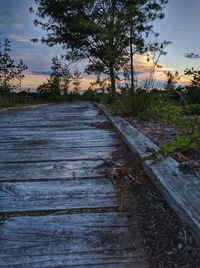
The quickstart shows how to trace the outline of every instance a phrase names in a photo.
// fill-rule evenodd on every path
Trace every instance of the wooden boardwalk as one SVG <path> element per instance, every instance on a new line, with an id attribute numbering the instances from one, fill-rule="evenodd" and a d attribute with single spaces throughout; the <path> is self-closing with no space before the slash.
<path id="1" fill-rule="evenodd" d="M 103 163 L 102 158 L 110 158 L 112 153 L 116 150 L 120 141 L 116 133 L 111 128 L 98 128 L 97 125 L 105 123 L 106 119 L 93 104 L 86 102 L 77 103 L 50 105 L 32 108 L 4 111 L 0 113 L 0 211 L 1 215 L 0 230 L 0 267 L 84 267 L 121 267 L 142 268 L 146 267 L 146 261 L 145 254 L 142 248 L 142 241 L 135 222 L 130 220 L 126 213 L 120 215 L 117 211 L 118 204 L 117 193 L 111 182 L 98 167 Z"/>

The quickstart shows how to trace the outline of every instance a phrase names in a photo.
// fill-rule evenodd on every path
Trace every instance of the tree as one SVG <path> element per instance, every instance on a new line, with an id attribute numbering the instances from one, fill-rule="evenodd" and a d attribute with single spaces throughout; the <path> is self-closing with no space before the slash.
<path id="1" fill-rule="evenodd" d="M 185 75 L 192 77 L 190 85 L 186 87 L 187 89 L 187 97 L 189 102 L 195 104 L 199 104 L 200 102 L 200 70 L 196 70 L 193 68 L 189 69 L 189 68 L 184 71 Z"/>
<path id="2" fill-rule="evenodd" d="M 71 81 L 72 75 L 71 77 L 70 70 L 68 64 L 64 61 L 62 61 L 62 56 L 60 60 L 56 55 L 52 60 L 51 72 L 50 77 L 47 82 L 45 82 L 41 85 L 38 87 L 37 91 L 42 97 L 46 99 L 50 98 L 51 100 L 55 100 L 57 101 L 60 97 L 61 94 L 65 94 L 64 95 L 68 93 L 69 85 Z"/>
<path id="3" fill-rule="evenodd" d="M 82 80 L 81 74 L 77 68 L 74 72 L 73 79 L 73 84 L 74 88 L 72 89 L 76 92 L 74 93 L 78 93 L 81 89 L 80 87 L 81 83 L 81 78 Z"/>
<path id="4" fill-rule="evenodd" d="M 20 62 L 16 67 L 16 77 L 19 81 L 19 87 L 21 92 L 22 86 L 22 80 L 24 79 L 25 75 L 24 76 L 24 71 L 28 69 L 28 67 L 24 64 L 22 60 L 20 60 Z"/>
<path id="5" fill-rule="evenodd" d="M 70 88 L 70 84 L 73 78 L 71 73 L 70 70 L 69 65 L 67 63 L 63 63 L 62 68 L 62 76 L 61 91 L 62 91 L 64 95 L 68 94 L 68 92 Z"/>
<path id="6" fill-rule="evenodd" d="M 12 60 L 10 54 L 9 54 L 11 51 L 11 42 L 7 39 L 6 38 L 3 44 L 0 44 L 1 45 L 0 58 L 0 80 L 1 86 L 5 92 L 9 90 L 9 83 L 15 76 L 15 69 L 14 60 Z"/>
<path id="7" fill-rule="evenodd" d="M 51 74 L 51 78 L 54 79 L 54 84 L 58 90 L 64 94 L 67 94 L 69 89 L 69 85 L 71 81 L 72 76 L 71 76 L 69 67 L 67 63 L 65 62 L 63 62 L 57 56 L 52 59 L 52 64 L 51 68 L 52 72 Z"/>
<path id="8" fill-rule="evenodd" d="M 189 68 L 184 71 L 185 75 L 190 76 L 192 77 L 191 84 L 191 86 L 195 87 L 199 89 L 200 89 L 200 70 L 196 70 L 193 68 L 189 69 Z"/>
<path id="9" fill-rule="evenodd" d="M 58 86 L 58 81 L 57 77 L 52 77 L 46 82 L 45 82 L 37 88 L 37 92 L 43 99 L 47 99 L 55 101 L 58 101 L 60 98 L 60 88 Z"/>
<path id="10" fill-rule="evenodd" d="M 130 59 L 130 63 L 129 67 L 131 80 L 131 89 L 134 90 L 135 88 L 136 80 L 134 76 L 135 75 L 134 62 L 133 60 L 134 54 L 140 54 L 144 52 L 153 47 L 151 43 L 145 46 L 145 41 L 144 34 L 147 39 L 149 35 L 152 34 L 157 38 L 157 34 L 153 30 L 153 25 L 150 23 L 155 20 L 164 18 L 164 13 L 162 12 L 164 8 L 168 1 L 142 1 L 135 1 L 129 0 L 125 2 L 125 8 L 124 15 L 127 21 L 128 29 L 129 43 L 129 47 L 128 54 Z"/>
<path id="11" fill-rule="evenodd" d="M 0 87 L 5 91 L 9 91 L 9 89 L 12 85 L 12 80 L 16 79 L 19 80 L 19 86 L 21 90 L 22 81 L 24 77 L 24 72 L 28 67 L 24 64 L 22 60 L 19 61 L 21 62 L 17 65 L 15 65 L 14 61 L 11 57 L 10 55 L 11 49 L 11 42 L 7 39 L 5 39 L 4 43 L 0 43 Z"/>
<path id="12" fill-rule="evenodd" d="M 107 79 L 103 79 L 103 80 L 100 79 L 100 75 L 99 77 L 98 75 L 96 81 L 90 83 L 89 91 L 90 90 L 94 90 L 99 93 L 102 93 L 109 92 L 110 84 L 109 84 Z"/>
<path id="13" fill-rule="evenodd" d="M 115 79 L 116 81 L 117 73 L 131 58 L 131 71 L 133 77 L 133 54 L 134 54 L 133 46 L 143 45 L 143 33 L 149 31 L 153 27 L 148 24 L 157 18 L 162 18 L 163 14 L 161 12 L 168 0 L 110 0 L 106 1 L 100 0 L 76 0 L 78 1 L 64 0 L 55 1 L 47 0 L 35 0 L 38 5 L 37 14 L 40 19 L 35 21 L 35 26 L 39 25 L 48 32 L 47 36 L 42 38 L 42 41 L 50 46 L 61 43 L 68 53 L 67 55 L 68 59 L 75 60 L 83 58 L 89 58 L 89 64 L 86 69 L 88 73 L 94 72 L 98 75 L 102 73 L 110 76 L 112 94 L 114 95 L 116 90 Z M 126 49 L 130 46 L 130 54 Z M 133 85 L 133 78 L 132 76 L 132 87 Z"/>
<path id="14" fill-rule="evenodd" d="M 177 71 L 173 73 L 169 71 L 166 71 L 164 72 L 167 78 L 166 89 L 168 90 L 172 90 L 176 87 L 175 86 L 180 79 L 181 77 L 179 76 L 179 72 Z"/>

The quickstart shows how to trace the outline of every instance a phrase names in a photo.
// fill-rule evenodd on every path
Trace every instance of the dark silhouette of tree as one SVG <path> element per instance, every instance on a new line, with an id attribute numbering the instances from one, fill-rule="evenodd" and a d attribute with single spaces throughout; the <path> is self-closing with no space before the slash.
<path id="1" fill-rule="evenodd" d="M 24 73 L 24 71 L 28 69 L 28 67 L 24 64 L 22 60 L 20 60 L 20 62 L 16 67 L 16 77 L 19 82 L 19 85 L 18 85 L 20 89 L 21 92 L 22 86 L 22 82 L 25 76 Z"/>
<path id="2" fill-rule="evenodd" d="M 165 88 L 168 90 L 174 90 L 175 86 L 180 79 L 181 78 L 178 71 L 177 71 L 173 73 L 169 71 L 165 71 L 164 73 L 165 73 L 167 80 L 167 82 Z"/>
<path id="3" fill-rule="evenodd" d="M 47 82 L 44 83 L 38 87 L 37 92 L 45 98 L 51 97 L 49 98 L 56 100 L 57 100 L 61 94 L 65 95 L 68 93 L 69 87 L 70 81 L 71 83 L 72 76 L 70 72 L 69 66 L 66 62 L 62 60 L 62 56 L 60 59 L 56 56 L 52 59 L 51 72 L 50 77 Z"/>
<path id="4" fill-rule="evenodd" d="M 7 39 L 5 39 L 4 43 L 1 44 L 0 59 L 0 80 L 1 86 L 4 91 L 8 91 L 10 86 L 9 83 L 15 76 L 15 69 L 14 60 L 12 60 L 10 55 L 11 49 L 11 42 Z"/>
<path id="5" fill-rule="evenodd" d="M 0 43 L 0 86 L 3 90 L 8 92 L 12 86 L 12 81 L 17 79 L 18 81 L 19 79 L 19 86 L 21 90 L 22 81 L 24 77 L 24 72 L 28 67 L 24 64 L 22 60 L 19 61 L 21 62 L 17 65 L 15 65 L 14 61 L 11 57 L 10 55 L 11 49 L 11 42 L 7 39 L 5 39 L 4 43 Z"/>
<path id="6" fill-rule="evenodd" d="M 109 84 L 107 79 L 105 78 L 106 79 L 101 79 L 99 75 L 98 74 L 96 81 L 90 83 L 89 90 L 95 90 L 96 92 L 101 93 L 109 92 L 110 84 Z"/>
<path id="7" fill-rule="evenodd" d="M 193 68 L 189 69 L 189 68 L 184 71 L 185 75 L 190 76 L 192 77 L 191 82 L 191 84 L 192 86 L 197 88 L 200 89 L 200 70 L 196 70 Z"/>
<path id="8" fill-rule="evenodd" d="M 63 63 L 62 68 L 62 77 L 61 90 L 64 95 L 67 95 L 69 91 L 70 87 L 70 84 L 73 78 L 71 73 L 70 70 L 69 65 L 67 63 Z"/>
<path id="9" fill-rule="evenodd" d="M 163 10 L 168 1 L 139 1 L 128 0 L 124 2 L 125 6 L 124 13 L 125 18 L 127 22 L 128 27 L 128 31 L 129 45 L 128 53 L 130 60 L 130 65 L 128 67 L 130 74 L 131 89 L 134 90 L 135 88 L 136 82 L 134 66 L 134 62 L 133 60 L 134 54 L 140 54 L 146 51 L 150 45 L 152 48 L 152 43 L 145 45 L 145 36 L 147 39 L 150 34 L 157 37 L 157 33 L 154 32 L 152 22 L 157 19 L 163 19 L 164 15 Z"/>
<path id="10" fill-rule="evenodd" d="M 197 103 L 199 104 L 200 102 L 200 70 L 195 70 L 194 68 L 186 69 L 184 73 L 188 76 L 191 77 L 191 83 L 188 87 L 187 85 L 187 94 L 188 100 L 189 102 L 194 104 Z"/>
<path id="11" fill-rule="evenodd" d="M 81 86 L 81 78 L 82 80 L 81 73 L 77 68 L 74 72 L 73 79 L 73 87 L 74 85 L 73 90 L 76 92 L 74 93 L 78 93 L 81 89 L 80 84 Z"/>
<path id="12" fill-rule="evenodd" d="M 158 18 L 163 18 L 162 10 L 168 0 L 110 0 L 106 1 L 98 0 L 79 0 L 75 1 L 67 0 L 54 1 L 48 0 L 35 0 L 38 5 L 36 14 L 41 19 L 35 21 L 35 26 L 41 25 L 47 32 L 47 36 L 42 38 L 42 41 L 50 46 L 57 44 L 61 44 L 67 51 L 67 58 L 71 60 L 76 60 L 84 58 L 89 58 L 89 64 L 86 69 L 87 73 L 94 73 L 98 75 L 102 73 L 110 76 L 112 94 L 114 95 L 116 91 L 116 81 L 117 73 L 131 58 L 131 65 L 130 69 L 132 77 L 132 88 L 133 86 L 133 75 L 134 71 L 133 62 L 133 55 L 137 49 L 143 47 L 144 41 L 144 33 L 149 33 L 152 27 L 149 23 Z"/>
<path id="13" fill-rule="evenodd" d="M 70 72 L 69 66 L 64 60 L 64 62 L 56 56 L 52 60 L 52 64 L 51 68 L 52 72 L 51 74 L 51 78 L 54 79 L 55 85 L 57 82 L 57 86 L 58 90 L 64 94 L 67 94 L 69 89 L 69 85 L 71 81 L 72 77 L 71 73 Z"/>

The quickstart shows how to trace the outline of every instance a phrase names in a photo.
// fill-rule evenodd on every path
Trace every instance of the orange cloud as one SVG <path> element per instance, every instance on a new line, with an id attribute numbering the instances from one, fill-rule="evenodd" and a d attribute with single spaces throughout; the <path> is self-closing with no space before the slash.
<path id="1" fill-rule="evenodd" d="M 139 82 L 144 81 L 150 77 L 150 73 L 152 69 L 153 63 L 151 56 L 149 61 L 147 61 L 147 56 L 145 55 L 136 55 L 134 56 L 135 70 L 137 75 L 138 81 Z M 167 80 L 165 72 L 169 71 L 173 73 L 177 71 L 176 69 L 167 67 L 159 63 L 158 64 L 155 68 L 154 79 L 157 82 L 163 82 L 163 84 Z M 180 84 L 188 84 L 190 83 L 190 79 L 189 78 L 185 76 L 180 74 L 180 80 L 177 82 Z"/>
<path id="2" fill-rule="evenodd" d="M 134 63 L 136 75 L 139 84 L 144 82 L 145 80 L 150 78 L 150 72 L 152 68 L 152 60 L 148 61 L 147 60 L 147 56 L 145 55 L 135 55 L 134 58 Z M 37 87 L 48 80 L 49 76 L 50 75 L 40 74 L 34 74 L 30 72 L 27 72 L 23 81 L 23 87 L 26 88 L 36 89 Z M 154 78 L 155 82 L 160 82 L 164 84 L 167 80 L 166 76 L 164 72 L 169 71 L 173 73 L 177 70 L 173 68 L 169 68 L 159 63 L 159 64 L 155 69 Z M 91 83 L 96 81 L 96 78 L 93 76 L 87 76 L 85 75 L 82 80 L 81 87 L 84 90 L 88 89 Z M 189 78 L 185 76 L 181 76 L 181 80 L 177 83 L 182 84 L 187 84 L 191 83 Z"/>
<path id="3" fill-rule="evenodd" d="M 36 74 L 28 73 L 25 76 L 24 81 L 23 79 L 22 87 L 25 88 L 35 89 L 40 85 L 45 82 L 49 79 L 49 75 Z M 90 83 L 95 81 L 95 78 L 89 77 L 85 77 L 82 79 L 81 88 L 84 90 L 89 88 L 90 84 Z"/>
<path id="4" fill-rule="evenodd" d="M 35 89 L 36 88 L 40 85 L 45 82 L 47 82 L 47 81 L 49 77 L 48 75 L 36 75 L 29 73 L 27 74 L 26 74 L 22 84 L 22 87 L 25 88 Z"/>

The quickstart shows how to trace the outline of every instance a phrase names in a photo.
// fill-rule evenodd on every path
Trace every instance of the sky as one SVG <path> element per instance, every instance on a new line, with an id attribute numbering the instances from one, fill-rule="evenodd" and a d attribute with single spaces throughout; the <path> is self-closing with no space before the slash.
<path id="1" fill-rule="evenodd" d="M 46 33 L 33 25 L 34 16 L 29 13 L 29 7 L 34 5 L 34 0 L 0 0 L 0 42 L 7 38 L 12 41 L 12 53 L 13 57 L 17 62 L 21 58 L 29 68 L 23 83 L 23 88 L 36 88 L 38 85 L 47 80 L 50 70 L 51 62 L 51 58 L 57 55 L 61 55 L 63 52 L 59 46 L 49 48 L 48 46 L 39 43 L 34 44 L 29 39 L 41 37 Z M 154 22 L 154 30 L 160 33 L 159 38 L 160 41 L 167 40 L 173 43 L 167 47 L 167 56 L 163 56 L 159 63 L 163 66 L 156 73 L 157 81 L 161 83 L 165 78 L 164 71 L 179 71 L 180 74 L 183 74 L 185 69 L 193 67 L 199 70 L 200 56 L 200 0 L 170 0 L 165 10 L 165 19 Z M 135 56 L 134 59 L 139 82 L 144 81 L 149 72 L 149 64 L 144 56 Z M 91 82 L 95 80 L 94 76 L 87 76 L 85 73 L 84 76 L 82 87 L 87 88 Z M 188 78 L 183 76 L 180 83 L 188 83 Z M 80 64 L 79 69 L 83 70 L 83 65 Z"/>

